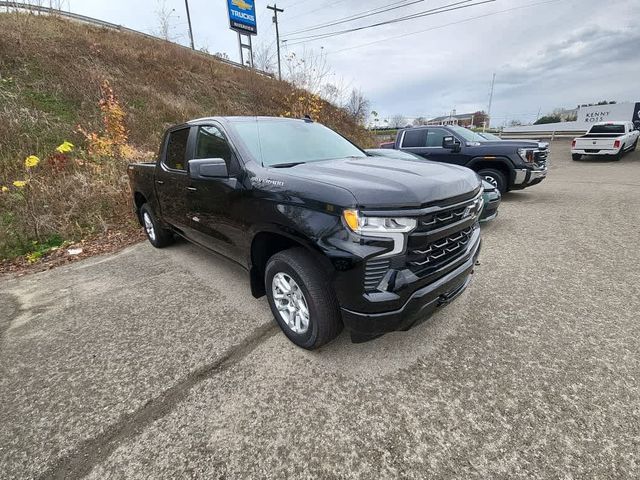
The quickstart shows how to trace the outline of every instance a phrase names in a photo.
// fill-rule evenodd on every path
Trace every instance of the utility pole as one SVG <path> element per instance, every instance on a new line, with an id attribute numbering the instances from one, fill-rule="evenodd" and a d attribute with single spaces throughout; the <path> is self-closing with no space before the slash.
<path id="1" fill-rule="evenodd" d="M 484 122 L 483 132 L 486 131 L 486 126 L 488 120 L 489 123 L 490 122 L 491 116 L 492 98 L 493 100 L 494 89 L 496 74 L 497 73 L 493 73 L 493 74 L 490 93 L 488 106 L 487 117 L 487 121 Z"/>
<path id="2" fill-rule="evenodd" d="M 278 13 L 283 13 L 284 10 L 278 8 L 276 3 L 272 6 L 267 5 L 267 9 L 274 11 L 273 20 L 274 25 L 275 23 L 276 35 L 277 46 L 278 66 L 278 75 L 280 81 L 282 79 L 281 72 L 281 64 L 280 45 L 279 32 L 278 17 Z"/>
<path id="3" fill-rule="evenodd" d="M 189 0 L 185 0 L 185 4 L 188 23 L 190 42 L 192 50 L 195 50 L 193 34 L 189 8 L 188 1 Z"/>

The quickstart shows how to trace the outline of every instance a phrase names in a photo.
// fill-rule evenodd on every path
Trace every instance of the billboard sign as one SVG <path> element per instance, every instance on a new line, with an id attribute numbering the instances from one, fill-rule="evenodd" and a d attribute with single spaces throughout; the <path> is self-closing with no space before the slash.
<path id="1" fill-rule="evenodd" d="M 230 25 L 231 29 L 247 35 L 253 35 L 257 34 L 257 22 L 255 10 L 255 0 L 227 0 Z"/>
<path id="2" fill-rule="evenodd" d="M 631 103 L 620 103 L 616 104 L 602 105 L 599 106 L 581 107 L 578 112 L 578 116 L 577 121 L 581 123 L 590 124 L 605 121 L 628 121 L 632 119 L 635 104 Z"/>
<path id="3" fill-rule="evenodd" d="M 639 102 L 635 104 L 633 119 L 633 121 L 634 125 L 637 130 L 640 130 L 640 102 Z"/>

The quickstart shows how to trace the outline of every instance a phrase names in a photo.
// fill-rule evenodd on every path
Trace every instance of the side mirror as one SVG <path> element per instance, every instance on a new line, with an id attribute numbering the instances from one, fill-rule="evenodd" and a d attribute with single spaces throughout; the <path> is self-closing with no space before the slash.
<path id="1" fill-rule="evenodd" d="M 460 143 L 455 137 L 451 136 L 445 136 L 443 139 L 442 146 L 443 148 L 451 150 L 455 152 L 460 151 L 460 147 L 461 147 Z"/>
<path id="2" fill-rule="evenodd" d="M 189 174 L 190 178 L 195 179 L 204 180 L 216 178 L 228 178 L 229 174 L 225 160 L 221 158 L 211 158 L 207 159 L 195 159 L 189 161 Z"/>

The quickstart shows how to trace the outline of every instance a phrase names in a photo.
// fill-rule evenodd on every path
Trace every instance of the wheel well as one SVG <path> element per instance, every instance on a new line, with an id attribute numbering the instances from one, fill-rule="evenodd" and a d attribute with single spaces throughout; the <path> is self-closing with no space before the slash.
<path id="1" fill-rule="evenodd" d="M 146 203 L 147 203 L 147 200 L 143 194 L 139 192 L 135 192 L 134 196 L 134 200 L 135 210 L 137 215 L 140 222 L 141 223 L 140 215 L 139 213 L 142 206 Z"/>
<path id="2" fill-rule="evenodd" d="M 508 185 L 511 183 L 511 172 L 507 165 L 501 162 L 497 161 L 480 161 L 472 164 L 472 169 L 477 172 L 483 169 L 492 169 L 497 170 L 504 174 Z"/>
<path id="3" fill-rule="evenodd" d="M 288 237 L 276 233 L 266 232 L 261 232 L 256 235 L 252 242 L 251 251 L 251 266 L 250 275 L 252 295 L 256 298 L 265 295 L 264 274 L 268 260 L 275 254 L 281 251 L 294 247 L 305 247 L 302 244 Z"/>

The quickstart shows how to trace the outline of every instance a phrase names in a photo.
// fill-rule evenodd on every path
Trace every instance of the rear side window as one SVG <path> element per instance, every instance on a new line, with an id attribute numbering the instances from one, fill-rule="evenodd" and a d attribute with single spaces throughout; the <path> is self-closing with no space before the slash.
<path id="1" fill-rule="evenodd" d="M 404 148 L 426 147 L 427 129 L 413 129 L 411 130 L 406 130 L 403 137 L 401 147 Z"/>
<path id="2" fill-rule="evenodd" d="M 167 145 L 165 161 L 164 163 L 168 168 L 178 170 L 186 170 L 186 153 L 189 134 L 189 128 L 184 128 L 186 129 L 177 130 L 170 133 Z"/>
<path id="3" fill-rule="evenodd" d="M 446 135 L 445 131 L 440 129 L 429 129 L 427 134 L 426 147 L 442 147 L 443 143 L 443 140 Z"/>
<path id="4" fill-rule="evenodd" d="M 621 134 L 625 133 L 625 129 L 624 125 L 610 125 L 607 124 L 603 125 L 594 125 L 591 129 L 590 133 L 605 134 L 611 134 L 616 133 Z"/>
<path id="5" fill-rule="evenodd" d="M 223 158 L 229 167 L 232 156 L 232 151 L 226 139 L 221 131 L 217 128 L 213 126 L 200 126 L 198 132 L 196 146 L 195 159 Z"/>

